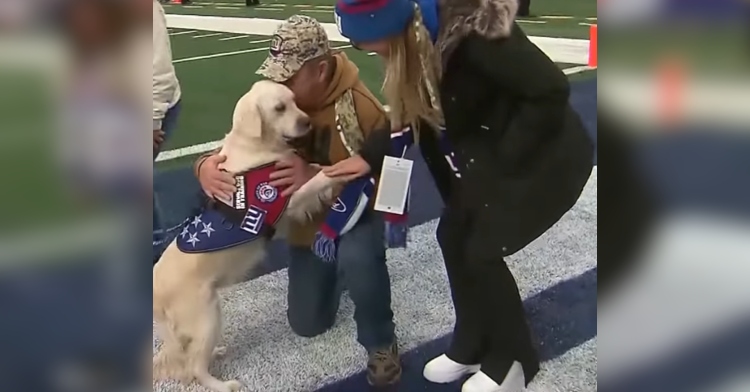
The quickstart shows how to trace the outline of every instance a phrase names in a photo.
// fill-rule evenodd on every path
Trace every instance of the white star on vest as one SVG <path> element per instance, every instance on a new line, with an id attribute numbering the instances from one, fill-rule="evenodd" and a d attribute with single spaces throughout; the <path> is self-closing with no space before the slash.
<path id="1" fill-rule="evenodd" d="M 191 233 L 189 234 L 189 238 L 186 242 L 190 243 L 193 247 L 195 247 L 197 242 L 200 242 L 200 239 L 197 238 L 198 234 L 199 233 Z"/>
<path id="2" fill-rule="evenodd" d="M 201 233 L 207 234 L 205 235 L 210 238 L 211 237 L 211 233 L 215 231 L 216 230 L 211 227 L 212 225 L 212 223 L 207 223 L 209 224 L 203 223 L 203 230 L 201 230 Z"/>
<path id="3" fill-rule="evenodd" d="M 193 226 L 197 228 L 201 223 L 203 223 L 201 219 L 202 215 L 203 214 L 200 214 L 195 217 L 191 223 Z"/>

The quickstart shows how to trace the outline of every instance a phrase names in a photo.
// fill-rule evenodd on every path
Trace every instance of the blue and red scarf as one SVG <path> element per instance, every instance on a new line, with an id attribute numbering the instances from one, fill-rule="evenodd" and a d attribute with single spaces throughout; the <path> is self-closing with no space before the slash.
<path id="1" fill-rule="evenodd" d="M 355 226 L 365 211 L 373 194 L 375 186 L 375 182 L 373 178 L 369 177 L 362 177 L 347 184 L 337 198 L 329 210 L 325 220 L 315 238 L 312 248 L 313 252 L 324 261 L 331 262 L 335 260 L 337 255 L 337 247 L 339 238 Z"/>
<path id="2" fill-rule="evenodd" d="M 354 227 L 366 209 L 369 201 L 372 198 L 375 186 L 375 179 L 371 177 L 363 177 L 347 184 L 335 202 L 331 207 L 325 220 L 318 233 L 312 247 L 314 253 L 323 260 L 331 262 L 336 259 L 337 246 L 339 238 Z M 385 213 L 385 240 L 387 248 L 405 248 L 407 244 L 408 230 L 408 201 L 404 214 Z M 388 155 L 397 158 L 403 158 L 404 154 L 414 143 L 414 133 L 410 127 L 391 134 L 391 153 Z M 451 146 L 445 135 L 445 130 L 441 129 L 439 144 L 440 149 L 456 177 L 461 178 L 458 168 L 455 163 L 455 155 Z"/>

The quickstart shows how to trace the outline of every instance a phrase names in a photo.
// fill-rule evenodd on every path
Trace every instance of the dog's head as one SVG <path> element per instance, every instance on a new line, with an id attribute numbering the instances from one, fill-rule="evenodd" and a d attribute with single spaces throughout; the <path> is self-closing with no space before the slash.
<path id="1" fill-rule="evenodd" d="M 296 106 L 292 91 L 280 84 L 269 81 L 259 81 L 254 84 L 250 91 L 239 100 L 234 110 L 232 131 L 242 137 L 253 138 L 262 138 L 272 142 L 285 143 L 290 140 L 303 136 L 309 132 L 311 127 L 309 117 Z"/>

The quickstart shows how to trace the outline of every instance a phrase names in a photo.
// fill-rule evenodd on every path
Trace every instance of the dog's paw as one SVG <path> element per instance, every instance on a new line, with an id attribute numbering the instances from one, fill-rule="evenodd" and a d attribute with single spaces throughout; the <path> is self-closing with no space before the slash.
<path id="1" fill-rule="evenodd" d="M 229 381 L 225 381 L 224 383 L 227 388 L 228 391 L 233 392 L 237 392 L 241 391 L 242 387 L 242 385 L 239 381 L 235 380 L 231 380 Z"/>
<path id="2" fill-rule="evenodd" d="M 218 346 L 213 349 L 212 356 L 215 358 L 219 358 L 225 356 L 227 352 L 227 347 L 225 346 Z"/>

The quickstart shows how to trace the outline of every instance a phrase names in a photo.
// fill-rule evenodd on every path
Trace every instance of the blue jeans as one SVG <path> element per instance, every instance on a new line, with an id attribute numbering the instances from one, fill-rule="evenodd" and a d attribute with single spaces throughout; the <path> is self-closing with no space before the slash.
<path id="1" fill-rule="evenodd" d="M 181 111 L 181 101 L 179 101 L 172 106 L 172 107 L 168 109 L 162 121 L 162 130 L 165 134 L 164 138 L 164 142 L 160 146 L 160 148 L 170 139 L 171 135 L 176 127 L 178 118 Z M 154 160 L 156 159 L 161 149 L 159 149 L 154 152 Z"/>
<path id="2" fill-rule="evenodd" d="M 153 233 L 152 238 L 154 246 L 153 247 L 153 261 L 156 262 L 166 244 L 160 244 L 165 240 L 167 233 L 165 232 L 166 228 L 160 213 L 158 199 L 156 196 L 156 186 L 154 186 L 153 207 Z M 181 101 L 179 101 L 165 113 L 165 117 L 162 121 L 162 130 L 165 134 L 164 141 L 160 147 L 163 146 L 170 137 L 175 129 L 181 108 Z M 160 150 L 155 150 L 153 159 L 156 160 Z"/>
<path id="3" fill-rule="evenodd" d="M 393 313 L 391 309 L 391 292 L 390 279 L 386 263 L 386 252 L 384 244 L 384 222 L 382 216 L 373 212 L 367 212 L 351 231 L 342 236 L 338 245 L 338 256 L 336 261 L 332 263 L 325 262 L 313 254 L 309 247 L 290 247 L 291 257 L 288 268 L 289 285 L 288 290 L 288 320 L 293 331 L 300 336 L 311 337 L 324 333 L 333 326 L 339 306 L 342 290 L 347 289 L 355 306 L 354 319 L 357 325 L 358 342 L 367 350 L 371 351 L 388 347 L 394 340 L 394 330 Z"/>

